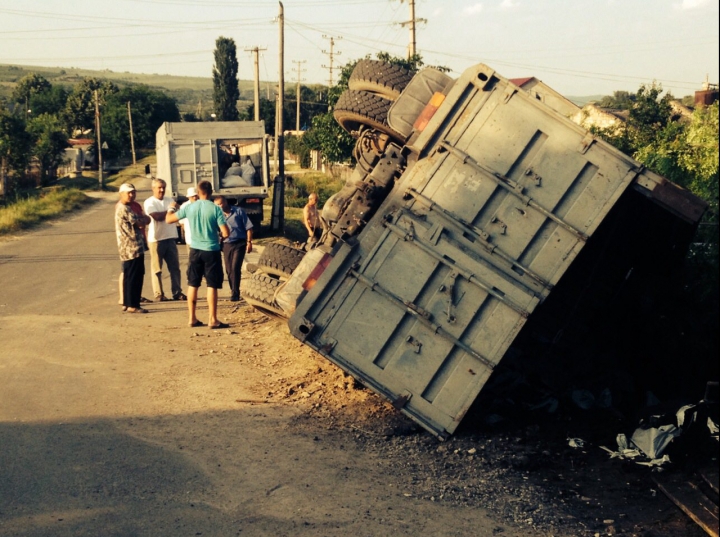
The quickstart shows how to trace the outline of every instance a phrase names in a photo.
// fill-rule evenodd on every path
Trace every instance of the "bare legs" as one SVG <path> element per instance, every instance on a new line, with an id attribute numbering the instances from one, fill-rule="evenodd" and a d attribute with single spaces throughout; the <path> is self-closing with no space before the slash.
<path id="1" fill-rule="evenodd" d="M 212 327 L 220 324 L 217 319 L 217 310 L 218 290 L 210 287 L 207 290 L 207 300 L 209 313 L 208 326 Z M 189 286 L 187 295 L 188 297 L 189 325 L 193 326 L 197 324 L 196 308 L 197 304 L 198 288 Z"/>

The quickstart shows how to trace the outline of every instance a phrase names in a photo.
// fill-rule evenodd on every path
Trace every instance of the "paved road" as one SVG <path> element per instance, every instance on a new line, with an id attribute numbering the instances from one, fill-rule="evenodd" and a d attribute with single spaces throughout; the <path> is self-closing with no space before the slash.
<path id="1" fill-rule="evenodd" d="M 289 406 L 238 404 L 257 396 L 252 389 L 262 372 L 240 367 L 237 355 L 243 348 L 243 335 L 237 333 L 193 332 L 188 328 L 184 303 L 151 304 L 149 315 L 122 314 L 117 303 L 118 262 L 113 227 L 114 194 L 102 194 L 92 207 L 0 245 L 0 536 L 249 536 L 472 535 L 489 535 L 500 526 L 479 509 L 450 508 L 404 496 L 396 483 L 378 471 L 376 459 L 351 445 L 328 442 L 324 436 L 288 427 L 300 410 Z M 199 349 L 230 349 L 221 356 Z M 140 200 L 149 195 L 148 184 L 138 181 L 146 190 L 139 193 Z M 227 315 L 232 304 L 224 302 L 219 313 Z M 152 294 L 146 279 L 145 296 Z M 505 536 L 516 534 L 505 527 Z"/>

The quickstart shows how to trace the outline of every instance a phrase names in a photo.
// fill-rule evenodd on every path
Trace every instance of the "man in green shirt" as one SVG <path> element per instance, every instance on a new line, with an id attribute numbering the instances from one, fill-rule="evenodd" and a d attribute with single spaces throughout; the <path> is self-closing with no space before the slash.
<path id="1" fill-rule="evenodd" d="M 204 276 L 206 281 L 209 316 L 208 326 L 212 329 L 229 328 L 228 324 L 221 322 L 217 319 L 217 311 L 218 289 L 222 288 L 223 276 L 220 236 L 224 238 L 229 237 L 229 230 L 222 210 L 211 201 L 212 185 L 207 181 L 201 181 L 197 186 L 199 200 L 178 210 L 169 209 L 166 218 L 166 223 L 174 223 L 186 217 L 191 230 L 192 241 L 188 263 L 188 294 L 189 324 L 192 328 L 205 325 L 196 318 L 196 306 L 198 290 Z"/>

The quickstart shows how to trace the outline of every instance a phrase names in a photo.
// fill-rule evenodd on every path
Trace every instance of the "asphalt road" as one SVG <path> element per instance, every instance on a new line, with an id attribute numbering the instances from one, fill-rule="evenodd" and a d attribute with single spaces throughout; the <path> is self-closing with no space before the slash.
<path id="1" fill-rule="evenodd" d="M 252 389 L 262 372 L 241 368 L 228 352 L 221 360 L 199 350 L 206 346 L 242 349 L 242 333 L 189 333 L 185 303 L 150 304 L 150 315 L 122 314 L 117 303 L 119 265 L 113 227 L 113 208 L 118 195 L 102 193 L 91 207 L 0 244 L 0 536 L 112 536 L 243 535 L 260 536 L 491 535 L 500 530 L 505 536 L 530 534 L 503 527 L 479 509 L 448 507 L 406 496 L 389 477 L 377 471 L 377 461 L 356 447 L 328 441 L 315 431 L 299 431 L 288 424 L 301 411 L 292 406 L 238 404 L 258 396 Z M 148 185 L 138 180 L 140 201 L 149 195 Z M 229 311 L 229 301 L 220 307 L 220 318 Z M 153 296 L 147 277 L 143 295 Z"/>

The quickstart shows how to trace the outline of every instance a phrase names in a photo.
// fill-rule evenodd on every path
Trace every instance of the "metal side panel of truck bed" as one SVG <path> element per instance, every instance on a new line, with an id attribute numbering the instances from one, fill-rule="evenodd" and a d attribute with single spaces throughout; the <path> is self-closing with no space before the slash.
<path id="1" fill-rule="evenodd" d="M 644 172 L 639 164 L 522 91 L 486 66 L 480 64 L 466 71 L 447 92 L 445 99 L 422 132 L 413 134 L 406 146 L 410 160 L 417 155 L 360 235 L 335 247 L 331 262 L 298 306 L 290 321 L 291 333 L 392 402 L 415 421 L 441 438 L 453 432 L 536 306 L 545 299 L 624 191 Z"/>

